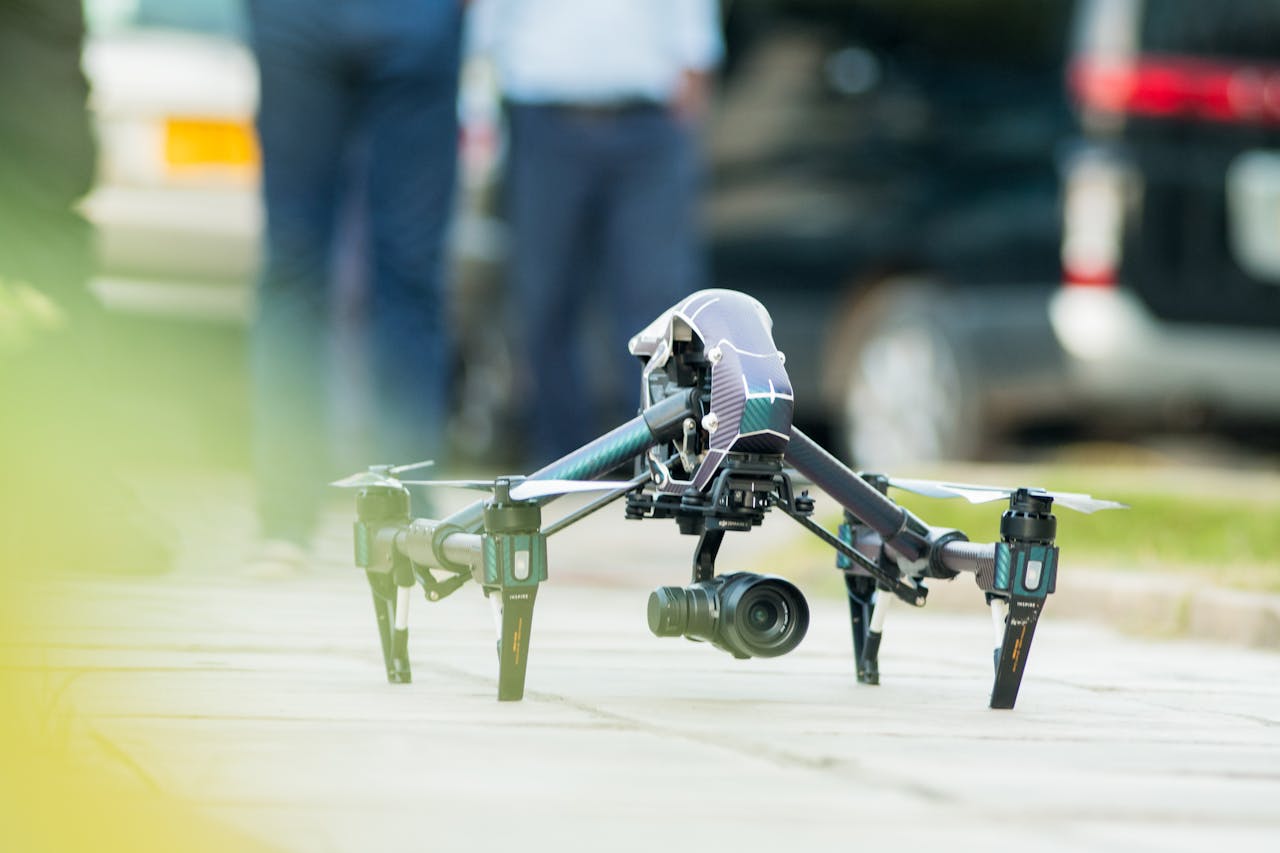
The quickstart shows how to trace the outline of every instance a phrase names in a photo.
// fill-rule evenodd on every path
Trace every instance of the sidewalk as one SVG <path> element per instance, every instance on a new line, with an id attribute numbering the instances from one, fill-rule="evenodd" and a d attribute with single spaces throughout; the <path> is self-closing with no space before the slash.
<path id="1" fill-rule="evenodd" d="M 951 614 L 895 613 L 886 631 L 882 687 L 854 685 L 842 607 L 816 601 L 812 633 L 796 653 L 776 660 L 735 661 L 707 647 L 649 637 L 643 618 L 644 591 L 547 584 L 535 615 L 527 701 L 496 703 L 490 615 L 474 588 L 438 605 L 419 605 L 412 621 L 413 686 L 385 684 L 362 578 L 352 575 L 270 588 L 206 581 L 98 584 L 79 588 L 82 627 L 61 625 L 46 659 L 57 671 L 80 673 L 70 697 L 92 726 L 160 790 L 175 794 L 233 827 L 289 850 L 520 849 L 828 849 L 856 841 L 883 849 L 978 849 L 997 832 L 1032 850 L 1130 849 L 1203 850 L 1229 836 L 1235 850 L 1268 850 L 1280 831 L 1280 657 L 1187 643 L 1143 643 L 1059 619 L 1042 622 L 1017 710 L 988 711 L 990 631 L 984 619 Z"/>

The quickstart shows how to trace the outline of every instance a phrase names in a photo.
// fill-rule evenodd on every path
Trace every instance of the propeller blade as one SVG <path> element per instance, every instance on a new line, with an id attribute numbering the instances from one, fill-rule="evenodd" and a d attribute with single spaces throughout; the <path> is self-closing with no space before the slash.
<path id="1" fill-rule="evenodd" d="M 635 488 L 635 484 L 628 481 L 590 481 L 547 479 L 543 480 L 526 480 L 512 487 L 510 491 L 511 497 L 516 500 L 526 500 L 575 493 L 595 491 L 610 491 Z"/>
<path id="2" fill-rule="evenodd" d="M 342 488 L 362 488 L 372 486 L 384 486 L 392 488 L 400 488 L 402 484 L 398 480 L 370 471 L 364 471 L 330 483 L 331 486 Z"/>
<path id="3" fill-rule="evenodd" d="M 398 474 L 430 466 L 434 466 L 434 460 L 425 460 L 420 462 L 397 466 L 389 468 L 390 474 Z"/>
<path id="4" fill-rule="evenodd" d="M 1070 508 L 1082 513 L 1091 514 L 1097 511 L 1109 509 L 1129 509 L 1128 505 L 1116 501 L 1094 498 L 1088 494 L 1074 493 L 1050 492 L 1057 504 Z"/>
<path id="5" fill-rule="evenodd" d="M 984 503 L 1006 498 L 1015 490 L 1002 487 L 975 485 L 911 479 L 890 479 L 889 483 L 893 487 L 925 496 L 944 499 L 959 497 L 975 504 Z"/>
<path id="6" fill-rule="evenodd" d="M 522 480 L 512 477 L 511 495 L 512 501 L 532 501 L 547 497 L 554 497 L 575 492 L 611 492 L 615 489 L 633 489 L 636 484 L 621 480 Z M 442 485 L 446 488 L 463 489 L 474 489 L 478 492 L 493 492 L 497 482 L 493 480 L 396 480 L 396 485 Z M 352 488 L 375 484 L 365 481 L 371 474 L 357 474 L 333 484 L 351 485 Z"/>
<path id="7" fill-rule="evenodd" d="M 1007 498 L 1017 489 L 1004 487 L 909 479 L 890 479 L 890 486 L 929 497 L 942 498 L 960 497 L 974 504 L 985 503 Z M 1128 509 L 1127 505 L 1113 501 L 1094 498 L 1088 494 L 1059 492 L 1036 489 L 1032 490 L 1051 496 L 1060 506 L 1087 514 L 1106 509 Z"/>
<path id="8" fill-rule="evenodd" d="M 494 480 L 403 480 L 402 483 L 406 485 L 431 486 L 436 486 L 487 491 L 494 489 Z"/>
<path id="9" fill-rule="evenodd" d="M 529 500 L 578 492 L 599 491 L 608 491 L 634 488 L 635 483 L 626 481 L 589 481 L 554 479 L 541 479 L 539 480 L 524 480 L 513 483 L 510 489 L 510 497 L 514 500 Z M 398 481 L 401 485 L 412 486 L 435 486 L 490 491 L 495 488 L 495 480 L 404 480 Z"/>
<path id="10" fill-rule="evenodd" d="M 428 460 L 401 466 L 379 465 L 372 466 L 367 470 L 330 483 L 331 486 L 342 488 L 363 488 L 373 486 L 383 486 L 391 488 L 402 488 L 402 482 L 389 475 L 435 464 L 433 460 Z"/>

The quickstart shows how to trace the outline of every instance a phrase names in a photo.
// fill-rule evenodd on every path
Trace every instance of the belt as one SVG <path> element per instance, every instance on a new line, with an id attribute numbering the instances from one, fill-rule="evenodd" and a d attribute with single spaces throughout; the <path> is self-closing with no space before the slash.
<path id="1" fill-rule="evenodd" d="M 666 111 L 667 105 L 645 98 L 631 98 L 601 102 L 549 102 L 533 105 L 560 112 L 577 116 L 606 118 Z"/>

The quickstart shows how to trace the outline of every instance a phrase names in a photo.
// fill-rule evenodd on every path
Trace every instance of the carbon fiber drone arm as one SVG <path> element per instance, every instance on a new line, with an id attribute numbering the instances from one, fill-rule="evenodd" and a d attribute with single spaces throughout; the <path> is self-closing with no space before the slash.
<path id="1" fill-rule="evenodd" d="M 989 593 L 992 589 L 988 578 L 994 573 L 996 549 L 995 543 L 973 543 L 958 531 L 933 529 L 908 510 L 897 504 L 838 460 L 797 428 L 793 429 L 785 460 L 834 498 L 843 507 L 878 534 L 882 543 L 909 561 L 927 560 L 935 575 L 951 576 L 957 573 L 971 573 L 977 575 L 979 586 Z"/>
<path id="2" fill-rule="evenodd" d="M 912 562 L 928 558 L 931 552 L 930 529 L 920 519 L 882 494 L 797 428 L 793 426 L 785 457 L 786 461 L 812 482 L 832 496 L 838 503 L 879 534 L 886 546 Z"/>
<path id="3" fill-rule="evenodd" d="M 697 392 L 692 390 L 669 397 L 647 408 L 633 419 L 528 476 L 529 480 L 551 479 L 582 480 L 597 479 L 643 454 L 652 447 L 680 435 L 684 419 L 697 415 Z M 443 523 L 471 532 L 482 530 L 484 501 L 478 501 L 446 518 Z"/>
<path id="4" fill-rule="evenodd" d="M 645 409 L 641 414 L 606 434 L 530 475 L 527 480 L 553 479 L 582 480 L 598 479 L 646 452 L 650 448 L 678 436 L 686 419 L 697 415 L 697 392 L 690 390 L 667 398 Z M 476 501 L 440 521 L 418 520 L 405 527 L 396 540 L 398 548 L 416 564 L 455 570 L 473 567 L 480 554 L 480 533 L 485 527 L 484 514 L 486 501 Z"/>

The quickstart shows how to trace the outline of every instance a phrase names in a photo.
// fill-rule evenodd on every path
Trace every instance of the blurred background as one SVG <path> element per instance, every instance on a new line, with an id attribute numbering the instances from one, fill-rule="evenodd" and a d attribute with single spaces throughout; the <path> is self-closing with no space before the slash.
<path id="1" fill-rule="evenodd" d="M 704 129 L 708 163 L 702 209 L 713 286 L 745 290 L 768 307 L 797 397 L 796 423 L 858 468 L 1084 491 L 1132 504 L 1132 511 L 1071 520 L 1059 540 L 1074 565 L 1185 573 L 1196 583 L 1280 592 L 1280 1 L 1250 0 L 721 0 L 725 51 Z M 263 229 L 254 116 L 258 92 L 243 0 L 84 0 L 87 35 L 82 60 L 98 163 L 91 191 L 77 204 L 96 234 L 97 260 L 88 288 L 105 312 L 92 349 L 63 359 L 51 376 L 78 374 L 120 414 L 110 421 L 88 406 L 28 416 L 24 432 L 9 432 L 8 417 L 40 393 L 0 385 L 0 435 L 9 490 L 0 490 L 0 517 L 41 550 L 4 564 L 44 573 L 48 543 L 109 537 L 67 525 L 92 523 L 108 501 L 132 522 L 115 530 L 118 564 L 77 566 L 109 572 L 136 561 L 224 577 L 252 536 L 248 337 Z M 469 476 L 522 468 L 525 461 L 520 374 L 503 322 L 508 234 L 501 214 L 507 140 L 495 69 L 477 58 L 464 65 L 459 99 L 461 176 L 450 236 L 450 306 L 457 343 L 449 433 L 451 467 Z M 331 317 L 332 465 L 316 482 L 387 460 L 368 458 L 371 399 L 363 339 L 368 311 L 361 263 L 362 211 L 350 209 Z M 0 263 L 0 380 L 31 330 L 57 325 L 42 302 Z M 964 528 L 975 541 L 995 538 L 996 513 L 905 499 L 929 523 Z M 842 596 L 828 554 L 790 546 L 764 557 L 779 574 L 813 574 Z M 16 81 L 39 123 L 40 79 L 18 50 L 0 51 L 0 82 Z M 326 569 L 349 565 L 349 504 L 320 533 Z M 0 262 L 32 249 L 0 203 Z M 11 8 L 40 9 L 37 0 L 0 0 L 0 37 Z M 130 548 L 177 532 L 163 557 Z M 0 594 L 0 630 L 25 605 Z M 44 480 L 35 501 L 25 483 Z M 62 459 L 51 448 L 79 445 Z"/>
<path id="2" fill-rule="evenodd" d="M 797 393 L 797 423 L 856 466 L 1028 481 L 1100 493 L 1163 510 L 1143 515 L 1151 537 L 1139 547 L 1131 520 L 1085 531 L 1101 555 L 1118 545 L 1150 562 L 1277 564 L 1276 474 L 1280 467 L 1280 4 L 1269 0 L 1052 0 L 725 0 L 720 6 L 726 48 L 703 133 L 708 162 L 702 208 L 713 285 L 747 291 L 767 305 Z M 258 85 L 242 0 L 86 0 L 83 62 L 98 158 L 95 183 L 79 206 L 96 233 L 98 262 L 88 286 L 106 312 L 106 355 L 96 358 L 97 378 L 130 419 L 129 451 L 107 476 L 165 473 L 167 490 L 148 480 L 134 490 L 164 511 L 193 501 L 188 472 L 203 472 L 202 491 L 244 504 L 250 469 L 250 387 L 246 350 L 263 226 L 254 117 Z M 520 469 L 525 461 L 520 374 L 503 324 L 507 231 L 501 215 L 507 144 L 496 71 L 486 59 L 465 63 L 459 96 L 461 178 L 450 236 L 450 301 L 457 344 L 449 435 L 452 467 L 466 473 Z M 370 464 L 367 436 L 375 412 L 368 391 L 361 212 L 350 210 L 332 311 L 332 477 Z M 66 466 L 77 471 L 95 465 L 90 447 Z"/>
<path id="3" fill-rule="evenodd" d="M 727 50 L 707 131 L 710 166 L 704 206 L 714 285 L 753 293 L 770 309 L 798 396 L 797 419 L 861 467 L 948 460 L 1050 459 L 1061 446 L 1135 458 L 1165 452 L 1275 468 L 1280 436 L 1280 11 L 1266 0 L 1203 3 L 1175 0 L 1062 0 L 1032 4 L 1000 0 L 728 0 L 722 7 Z M 158 400 L 156 458 L 224 466 L 245 464 L 249 437 L 243 347 L 262 224 L 253 126 L 256 80 L 239 0 L 86 0 L 90 33 L 84 58 L 100 152 L 97 185 L 82 206 L 99 233 L 100 265 L 92 286 L 122 332 L 121 369 Z M 519 389 L 500 325 L 505 240 L 500 204 L 505 136 L 492 68 L 477 59 L 465 67 L 460 100 L 463 177 L 452 237 L 454 311 L 459 343 L 452 439 L 459 462 L 489 468 L 519 460 Z M 362 314 L 360 276 L 354 269 L 338 283 L 334 364 L 337 470 L 363 466 L 359 439 L 366 420 L 358 345 Z"/>

